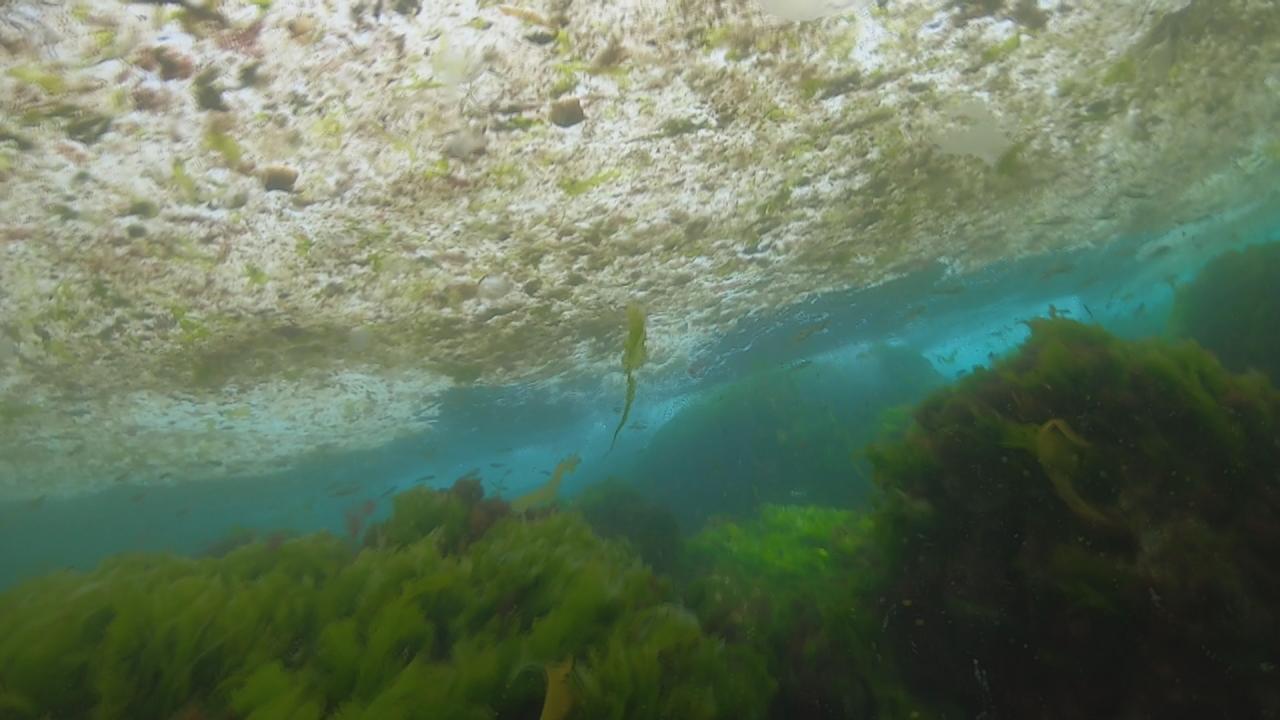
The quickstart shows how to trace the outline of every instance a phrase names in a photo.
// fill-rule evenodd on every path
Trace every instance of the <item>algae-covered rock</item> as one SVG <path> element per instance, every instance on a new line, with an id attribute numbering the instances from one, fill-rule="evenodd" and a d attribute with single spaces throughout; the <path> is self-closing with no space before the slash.
<path id="1" fill-rule="evenodd" d="M 283 165 L 272 165 L 265 168 L 262 173 L 262 180 L 265 190 L 269 191 L 290 192 L 294 190 L 298 175 L 298 171 L 291 167 Z"/>
<path id="2" fill-rule="evenodd" d="M 1276 330 L 1280 316 L 1280 242 L 1226 253 L 1208 264 L 1190 284 L 1178 290 L 1171 322 L 1173 332 L 1193 339 L 1216 355 L 1225 367 L 1238 371 L 1256 369 L 1266 373 L 1274 383 L 1280 383 L 1280 333 Z"/>
<path id="3" fill-rule="evenodd" d="M 91 573 L 62 573 L 35 580 L 0 595 L 0 710 L 6 718 L 84 717 L 403 718 L 536 718 L 553 677 L 566 718 L 760 718 L 770 686 L 760 660 L 744 649 L 727 649 L 703 632 L 694 616 L 672 604 L 668 590 L 622 545 L 599 539 L 575 514 L 551 514 L 535 520 L 510 517 L 475 524 L 475 510 L 486 502 L 473 486 L 464 484 L 447 493 L 415 492 L 398 499 L 392 519 L 370 530 L 370 544 L 354 555 L 350 543 L 326 534 L 246 544 L 221 556 L 195 559 L 166 555 L 138 555 L 113 558 Z M 573 668 L 553 675 L 546 668 Z"/>
<path id="4" fill-rule="evenodd" d="M 872 452 L 877 482 L 883 491 L 876 521 L 886 530 L 877 549 L 890 573 L 877 595 L 886 646 L 921 697 L 957 708 L 958 716 L 1086 718 L 1111 717 L 1273 717 L 1280 713 L 1280 691 L 1274 675 L 1280 639 L 1280 576 L 1275 563 L 1280 545 L 1280 393 L 1260 375 L 1231 375 L 1205 350 L 1188 343 L 1123 343 L 1097 328 L 1058 319 L 1031 321 L 1032 336 L 1017 354 L 934 395 L 919 407 L 907 435 Z"/>
<path id="5" fill-rule="evenodd" d="M 549 111 L 548 118 L 555 125 L 565 128 L 579 124 L 585 120 L 585 115 L 578 97 L 558 99 L 552 103 Z"/>

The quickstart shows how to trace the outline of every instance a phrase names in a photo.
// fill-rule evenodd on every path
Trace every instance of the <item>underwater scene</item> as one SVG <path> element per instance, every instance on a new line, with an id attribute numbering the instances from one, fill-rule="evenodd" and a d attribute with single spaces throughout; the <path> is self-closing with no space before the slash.
<path id="1" fill-rule="evenodd" d="M 0 720 L 775 720 L 1274 719 L 1280 709 L 1280 2 L 1249 0 L 0 0 Z"/>

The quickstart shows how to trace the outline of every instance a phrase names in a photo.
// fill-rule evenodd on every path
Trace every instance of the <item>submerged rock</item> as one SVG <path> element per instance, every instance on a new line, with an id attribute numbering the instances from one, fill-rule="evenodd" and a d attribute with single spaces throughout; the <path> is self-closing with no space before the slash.
<path id="1" fill-rule="evenodd" d="M 262 172 L 262 179 L 264 187 L 267 191 L 293 192 L 298 175 L 298 170 L 282 165 L 272 165 L 266 167 Z"/>
<path id="2" fill-rule="evenodd" d="M 578 97 L 559 99 L 552 103 L 549 113 L 549 121 L 560 127 L 570 127 L 585 121 L 585 115 Z"/>

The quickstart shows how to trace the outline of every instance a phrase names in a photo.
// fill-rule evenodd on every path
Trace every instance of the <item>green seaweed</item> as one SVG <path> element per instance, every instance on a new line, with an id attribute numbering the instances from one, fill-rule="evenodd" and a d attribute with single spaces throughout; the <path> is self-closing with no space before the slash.
<path id="1" fill-rule="evenodd" d="M 253 264 L 247 264 L 245 267 L 245 275 L 250 284 L 258 286 L 264 285 L 269 281 L 269 277 L 267 273 L 259 267 Z"/>
<path id="2" fill-rule="evenodd" d="M 1010 56 L 1021 47 L 1021 37 L 1018 33 L 1014 33 L 1004 41 L 990 45 L 983 50 L 980 59 L 983 65 L 1004 60 Z"/>
<path id="3" fill-rule="evenodd" d="M 238 168 L 243 157 L 244 151 L 238 142 L 228 133 L 210 126 L 204 134 L 202 143 L 205 148 L 220 155 L 228 167 L 234 169 Z"/>
<path id="4" fill-rule="evenodd" d="M 199 201 L 199 189 L 194 179 L 186 169 L 185 164 L 179 159 L 175 159 L 172 164 L 172 179 L 181 197 L 185 202 L 194 204 Z"/>
<path id="5" fill-rule="evenodd" d="M 599 539 L 577 515 L 552 513 L 533 518 L 492 514 L 477 481 L 466 481 L 443 493 L 418 488 L 397 497 L 391 518 L 369 530 L 358 554 L 349 543 L 328 534 L 249 541 L 222 554 L 195 559 L 164 554 L 126 555 L 112 558 L 90 573 L 62 572 L 27 582 L 0 595 L 6 631 L 0 635 L 0 709 L 6 717 L 477 718 L 535 717 L 545 692 L 540 674 L 529 671 L 572 658 L 574 670 L 568 686 L 577 718 L 761 718 L 770 687 L 760 659 L 744 648 L 728 649 L 703 631 L 695 617 L 673 604 L 671 593 L 623 545 Z"/>
<path id="6" fill-rule="evenodd" d="M 88 111 L 80 111 L 66 124 L 65 131 L 69 138 L 85 144 L 92 144 L 108 131 L 113 121 L 110 116 Z"/>
<path id="7" fill-rule="evenodd" d="M 69 89 L 65 78 L 60 74 L 32 65 L 20 65 L 9 68 L 6 72 L 7 75 L 27 85 L 39 88 L 48 95 L 58 95 L 66 93 Z"/>
<path id="8" fill-rule="evenodd" d="M 646 320 L 644 312 L 636 304 L 627 307 L 628 333 L 621 358 L 621 362 L 626 378 L 626 396 L 620 420 L 613 433 L 609 450 L 612 450 L 620 433 L 627 421 L 636 396 L 637 384 L 635 373 L 647 361 L 646 336 Z"/>
<path id="9" fill-rule="evenodd" d="M 722 635 L 731 646 L 748 648 L 765 659 L 769 674 L 778 685 L 769 716 L 780 718 L 932 717 L 935 712 L 906 692 L 889 655 L 878 645 L 882 631 L 875 612 L 884 574 L 875 552 L 882 530 L 873 518 L 846 510 L 811 506 L 763 505 L 755 518 L 713 523 L 689 541 L 685 598 L 710 630 Z"/>
<path id="10" fill-rule="evenodd" d="M 903 662 L 907 686 L 958 709 L 958 716 L 1027 717 L 1048 706 L 1064 720 L 1128 714 L 1153 717 L 1264 716 L 1280 702 L 1274 683 L 1256 668 L 1280 641 L 1280 584 L 1267 559 L 1280 554 L 1280 532 L 1269 519 L 1280 510 L 1280 446 L 1274 442 L 1280 423 L 1280 394 L 1261 374 L 1231 375 L 1204 349 L 1188 342 L 1121 342 L 1102 329 L 1058 318 L 1031 321 L 1031 337 L 1016 353 L 936 393 L 918 407 L 906 433 L 876 446 L 870 453 L 881 494 L 874 520 L 887 530 L 878 549 L 888 573 L 877 593 L 885 646 L 899 658 L 928 657 L 932 662 Z M 989 692 L 973 682 L 975 667 L 985 679 Z"/>
<path id="11" fill-rule="evenodd" d="M 621 171 L 613 169 L 598 173 L 586 178 L 571 178 L 560 181 L 559 186 L 562 191 L 570 197 L 578 197 L 600 186 L 612 181 L 621 175 Z"/>
<path id="12" fill-rule="evenodd" d="M 1130 56 L 1126 55 L 1109 66 L 1103 75 L 1101 81 L 1104 86 L 1125 85 L 1134 83 L 1138 76 L 1138 67 L 1136 61 Z"/>

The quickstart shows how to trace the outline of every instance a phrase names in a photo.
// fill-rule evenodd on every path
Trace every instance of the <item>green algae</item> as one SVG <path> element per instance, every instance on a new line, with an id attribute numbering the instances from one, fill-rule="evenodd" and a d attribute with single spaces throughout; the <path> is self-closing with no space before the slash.
<path id="1" fill-rule="evenodd" d="M 637 388 L 636 371 L 647 361 L 646 336 L 647 338 L 645 313 L 635 304 L 627 307 L 628 333 L 621 358 L 622 367 L 626 377 L 626 395 L 621 417 L 613 433 L 609 449 L 612 450 L 620 433 L 625 425 L 636 396 Z"/>
<path id="2" fill-rule="evenodd" d="M 574 198 L 583 195 L 616 179 L 621 175 L 621 171 L 617 169 L 611 169 L 583 178 L 566 178 L 560 181 L 559 186 L 562 192 L 569 197 Z"/>
<path id="3" fill-rule="evenodd" d="M 62 717 L 427 718 L 513 718 L 534 716 L 545 690 L 523 670 L 573 657 L 574 718 L 758 718 L 770 685 L 758 658 L 743 649 L 728 649 L 704 633 L 695 617 L 675 605 L 669 591 L 621 545 L 598 539 L 576 515 L 552 514 L 535 520 L 496 516 L 490 524 L 475 522 L 475 513 L 486 501 L 477 485 L 464 483 L 447 492 L 411 490 L 386 522 L 370 529 L 358 554 L 345 541 L 327 534 L 249 542 L 218 557 L 195 559 L 166 555 L 129 555 L 113 558 L 91 573 L 63 572 L 35 580 L 0 595 L 7 631 L 0 639 L 0 706 L 14 718 Z"/>
<path id="4" fill-rule="evenodd" d="M 764 505 L 756 517 L 712 524 L 689 541 L 685 595 L 709 629 L 724 637 L 731 646 L 751 647 L 766 660 L 769 673 L 778 686 L 769 710 L 771 718 L 926 718 L 938 716 L 937 710 L 908 695 L 890 655 L 881 647 L 877 597 L 883 591 L 884 567 L 876 551 L 882 530 L 873 517 L 846 510 L 825 507 Z"/>
<path id="5" fill-rule="evenodd" d="M 69 89 L 65 77 L 61 74 L 45 68 L 34 65 L 18 65 L 8 69 L 5 74 L 24 84 L 38 88 L 48 95 L 58 95 L 65 94 Z"/>
<path id="6" fill-rule="evenodd" d="M 1187 342 L 1123 342 L 1099 328 L 1058 319 L 1031 321 L 1032 336 L 1016 354 L 933 395 L 918 408 L 906 434 L 871 451 L 881 498 L 874 517 L 885 529 L 878 551 L 886 560 L 885 605 L 880 612 L 887 647 L 902 658 L 907 686 L 959 709 L 960 715 L 1025 716 L 1049 706 L 1059 718 L 1089 718 L 1131 712 L 1149 716 L 1258 715 L 1280 703 L 1280 696 L 1261 668 L 1279 640 L 1275 633 L 1280 584 L 1264 559 L 1280 551 L 1280 534 L 1267 519 L 1280 508 L 1280 489 L 1274 482 L 1280 451 L 1273 439 L 1280 425 L 1280 393 L 1260 375 L 1231 375 L 1206 351 Z M 999 693 L 986 692 L 972 681 L 975 666 Z M 907 662 L 908 653 L 932 662 Z"/>
<path id="7" fill-rule="evenodd" d="M 234 169 L 238 168 L 244 155 L 244 151 L 241 145 L 227 132 L 211 125 L 203 135 L 202 144 L 204 148 L 217 154 L 222 158 L 227 167 Z"/>
<path id="8" fill-rule="evenodd" d="M 1104 86 L 1127 85 L 1136 82 L 1138 78 L 1138 70 L 1136 61 L 1131 56 L 1125 56 L 1108 67 L 1100 80 Z"/>

